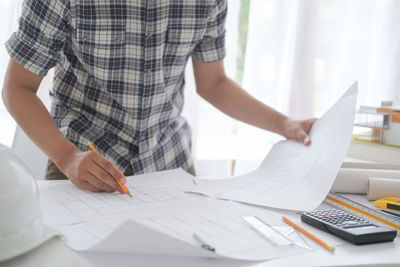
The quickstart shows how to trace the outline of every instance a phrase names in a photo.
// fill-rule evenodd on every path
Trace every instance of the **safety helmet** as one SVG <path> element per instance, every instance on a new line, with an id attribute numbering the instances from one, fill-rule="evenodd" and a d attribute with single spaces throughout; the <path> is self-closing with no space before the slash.
<path id="1" fill-rule="evenodd" d="M 38 189 L 31 173 L 21 160 L 16 157 L 10 149 L 0 144 L 0 262 L 24 253 L 38 246 L 50 237 L 48 233 L 48 228 L 43 224 L 41 216 Z"/>

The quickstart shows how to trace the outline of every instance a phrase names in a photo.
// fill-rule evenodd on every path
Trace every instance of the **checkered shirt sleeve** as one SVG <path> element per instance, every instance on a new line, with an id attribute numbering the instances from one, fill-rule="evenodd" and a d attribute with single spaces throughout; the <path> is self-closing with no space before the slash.
<path id="1" fill-rule="evenodd" d="M 6 48 L 11 58 L 26 69 L 33 73 L 41 76 L 45 76 L 49 70 L 56 65 L 58 54 L 62 48 L 69 31 L 68 28 L 69 4 L 61 0 L 25 0 L 23 7 L 22 14 L 19 20 L 19 28 L 17 32 L 13 33 L 11 37 L 6 43 Z"/>
<path id="2" fill-rule="evenodd" d="M 206 31 L 202 40 L 195 48 L 192 54 L 192 58 L 204 62 L 213 62 L 221 60 L 225 57 L 225 23 L 227 12 L 227 5 L 226 0 L 216 0 L 215 5 L 212 10 L 207 25 Z"/>

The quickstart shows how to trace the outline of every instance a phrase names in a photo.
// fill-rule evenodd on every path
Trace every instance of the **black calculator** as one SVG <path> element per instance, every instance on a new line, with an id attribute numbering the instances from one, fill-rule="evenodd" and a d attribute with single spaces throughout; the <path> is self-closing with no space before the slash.
<path id="1" fill-rule="evenodd" d="M 396 230 L 382 225 L 373 223 L 360 217 L 356 216 L 344 211 L 337 209 L 329 209 L 327 210 L 320 210 L 304 213 L 300 216 L 302 221 L 324 231 L 335 235 L 357 245 L 382 242 L 393 241 L 396 236 L 397 232 Z"/>

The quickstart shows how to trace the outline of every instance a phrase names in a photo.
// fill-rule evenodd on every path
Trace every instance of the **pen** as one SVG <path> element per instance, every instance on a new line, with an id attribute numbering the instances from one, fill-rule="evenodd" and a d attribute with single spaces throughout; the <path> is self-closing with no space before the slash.
<path id="1" fill-rule="evenodd" d="M 395 219 L 400 220 L 400 214 L 399 212 L 395 212 L 387 210 L 381 209 L 381 212 L 383 212 L 390 215 L 394 217 Z"/>
<path id="2" fill-rule="evenodd" d="M 284 222 L 285 222 L 308 237 L 320 245 L 326 248 L 327 250 L 332 251 L 334 250 L 334 247 L 328 244 L 317 237 L 311 233 L 293 222 L 285 217 L 282 217 Z"/>
<path id="3" fill-rule="evenodd" d="M 114 177 L 114 179 L 123 190 L 126 194 L 128 194 L 132 199 L 132 196 L 129 190 L 126 186 L 116 179 Z M 98 152 L 96 148 L 94 146 L 92 142 L 89 142 L 88 145 L 91 149 L 93 151 Z"/>
<path id="4" fill-rule="evenodd" d="M 198 234 L 194 233 L 193 232 L 193 237 L 200 243 L 202 248 L 206 249 L 212 252 L 215 252 L 215 248 L 210 245 L 201 238 Z"/>

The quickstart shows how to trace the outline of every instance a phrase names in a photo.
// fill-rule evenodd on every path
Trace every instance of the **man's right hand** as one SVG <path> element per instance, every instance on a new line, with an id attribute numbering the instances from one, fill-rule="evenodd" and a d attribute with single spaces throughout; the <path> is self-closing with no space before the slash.
<path id="1" fill-rule="evenodd" d="M 90 151 L 85 152 L 81 151 L 75 151 L 69 154 L 68 154 L 59 162 L 55 162 L 57 166 L 77 187 L 94 192 L 98 192 L 107 191 L 111 192 L 118 191 L 124 194 L 125 193 L 115 180 L 119 180 L 122 184 L 126 183 L 126 179 L 122 173 L 116 166 L 100 154 L 98 152 Z"/>

